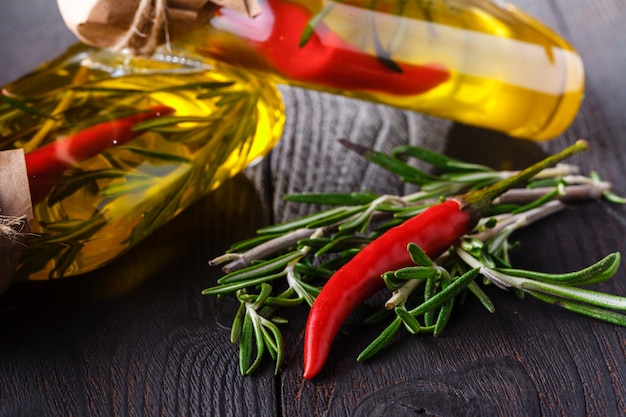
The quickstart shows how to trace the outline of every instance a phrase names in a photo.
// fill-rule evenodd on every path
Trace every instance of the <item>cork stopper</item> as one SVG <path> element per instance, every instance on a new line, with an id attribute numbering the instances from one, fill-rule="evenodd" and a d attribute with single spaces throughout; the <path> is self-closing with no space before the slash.
<path id="1" fill-rule="evenodd" d="M 21 255 L 25 238 L 30 231 L 29 224 L 33 217 L 30 193 L 24 154 L 22 149 L 0 151 L 0 294 L 4 293 L 10 285 Z"/>
<path id="2" fill-rule="evenodd" d="M 219 7 L 228 7 L 249 16 L 254 16 L 261 12 L 257 0 L 92 0 L 57 0 L 58 6 L 66 25 L 85 43 L 91 46 L 116 50 L 128 49 L 135 55 L 150 56 L 158 45 L 174 39 L 203 25 Z"/>

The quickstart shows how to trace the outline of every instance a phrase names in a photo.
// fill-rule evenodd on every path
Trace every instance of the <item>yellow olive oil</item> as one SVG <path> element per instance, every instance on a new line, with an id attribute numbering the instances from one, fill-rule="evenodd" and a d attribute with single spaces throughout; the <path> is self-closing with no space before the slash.
<path id="1" fill-rule="evenodd" d="M 344 0 L 337 2 L 314 0 L 261 0 L 262 13 L 251 19 L 224 8 L 206 26 L 186 40 L 209 56 L 270 74 L 281 82 L 336 92 L 366 100 L 397 106 L 507 133 L 512 136 L 537 140 L 550 139 L 560 134 L 570 125 L 578 111 L 584 92 L 584 71 L 581 58 L 565 40 L 544 25 L 513 6 L 499 2 L 483 0 L 462 1 L 458 0 Z"/>
<path id="2" fill-rule="evenodd" d="M 133 246 L 207 193 L 267 153 L 280 138 L 284 121 L 284 111 L 280 94 L 273 84 L 242 70 L 179 50 L 163 49 L 149 59 L 76 45 L 63 55 L 26 76 L 4 87 L 0 109 L 0 148 L 22 147 L 26 152 L 27 167 L 44 173 L 57 160 L 72 159 L 70 166 L 54 178 L 49 192 L 34 205 L 33 235 L 29 238 L 17 273 L 17 279 L 48 279 L 80 274 L 102 266 Z M 63 155 L 50 153 L 49 158 L 33 162 L 28 155 L 55 142 L 70 144 L 75 137 L 104 122 L 112 122 L 108 129 L 123 118 L 162 105 L 168 112 L 132 126 L 141 131 L 130 140 L 126 140 L 130 130 L 111 131 L 110 142 L 103 151 L 80 160 L 74 155 L 107 137 L 94 134 L 93 140 Z M 31 191 L 40 179 L 31 177 Z"/>

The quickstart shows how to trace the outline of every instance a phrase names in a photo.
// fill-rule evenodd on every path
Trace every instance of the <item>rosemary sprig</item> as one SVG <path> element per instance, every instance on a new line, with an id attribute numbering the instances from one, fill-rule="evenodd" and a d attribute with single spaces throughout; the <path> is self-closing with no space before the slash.
<path id="1" fill-rule="evenodd" d="M 241 303 L 253 301 L 254 308 L 241 307 L 233 325 L 243 357 L 242 373 L 249 374 L 266 351 L 276 362 L 276 370 L 281 364 L 282 352 L 275 351 L 277 336 L 262 336 L 259 319 L 271 323 L 279 309 L 311 304 L 326 279 L 366 244 L 394 225 L 447 197 L 488 185 L 515 174 L 457 160 L 421 147 L 403 146 L 384 154 L 344 140 L 339 140 L 347 149 L 357 152 L 369 161 L 399 176 L 402 180 L 420 186 L 417 192 L 402 196 L 377 195 L 368 191 L 357 193 L 313 193 L 285 196 L 288 201 L 331 206 L 325 210 L 281 224 L 261 228 L 255 237 L 234 245 L 231 251 L 210 261 L 212 265 L 222 265 L 226 274 L 215 285 L 203 291 L 205 295 L 235 295 Z M 403 326 L 409 333 L 428 333 L 438 336 L 444 331 L 454 309 L 471 293 L 492 314 L 496 308 L 481 286 L 492 283 L 504 289 L 528 294 L 549 303 L 620 325 L 626 325 L 623 315 L 615 311 L 623 308 L 626 298 L 602 295 L 578 287 L 608 279 L 615 273 L 619 263 L 619 254 L 613 254 L 593 265 L 578 272 L 556 275 L 513 269 L 508 254 L 514 246 L 509 240 L 515 231 L 562 210 L 565 202 L 603 198 L 615 203 L 626 202 L 612 193 L 610 183 L 601 180 L 597 174 L 587 177 L 580 174 L 575 166 L 562 164 L 543 171 L 528 182 L 527 187 L 511 190 L 494 201 L 493 212 L 481 220 L 472 233 L 440 259 L 431 260 L 415 245 L 409 245 L 408 249 L 416 266 L 388 272 L 381 277 L 393 293 L 384 308 L 366 320 L 369 324 L 381 320 L 391 320 L 384 331 L 363 352 L 357 360 L 369 359 L 387 345 Z M 408 163 L 407 158 L 414 158 L 432 166 L 442 173 L 436 175 L 417 169 Z M 246 328 L 240 324 L 250 322 Z"/>

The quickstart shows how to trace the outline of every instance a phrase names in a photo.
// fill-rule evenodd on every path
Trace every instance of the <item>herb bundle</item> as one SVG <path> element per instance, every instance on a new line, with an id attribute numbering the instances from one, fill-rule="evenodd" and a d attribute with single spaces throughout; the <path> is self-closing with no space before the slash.
<path id="1" fill-rule="evenodd" d="M 400 176 L 404 181 L 419 186 L 418 192 L 403 196 L 376 195 L 369 192 L 340 194 L 328 193 L 292 195 L 285 197 L 291 201 L 332 206 L 327 210 L 259 230 L 257 236 L 234 245 L 229 252 L 211 261 L 213 265 L 224 264 L 225 275 L 215 285 L 203 291 L 205 295 L 234 295 L 241 304 L 232 325 L 231 340 L 240 346 L 240 369 L 243 375 L 253 373 L 267 353 L 275 362 L 278 373 L 283 359 L 283 339 L 279 326 L 286 321 L 278 315 L 281 310 L 306 303 L 311 306 L 325 283 L 339 268 L 348 262 L 368 244 L 396 225 L 402 224 L 448 197 L 481 189 L 517 174 L 513 172 L 496 171 L 486 166 L 463 162 L 420 147 L 404 146 L 385 154 L 342 140 L 342 144 L 376 164 Z M 357 360 L 369 359 L 383 349 L 403 326 L 411 334 L 428 333 L 438 336 L 445 330 L 453 309 L 461 304 L 467 296 L 474 295 L 490 313 L 496 309 L 482 287 L 490 284 L 522 295 L 526 294 L 579 313 L 626 327 L 626 316 L 618 311 L 626 310 L 626 298 L 596 292 L 579 287 L 610 279 L 619 268 L 620 254 L 615 252 L 583 270 L 561 274 L 552 274 L 515 269 L 510 263 L 510 251 L 516 246 L 510 241 L 513 232 L 563 209 L 567 201 L 601 198 L 620 204 L 626 201 L 612 192 L 610 183 L 601 180 L 597 173 L 582 176 L 574 165 L 559 164 L 543 170 L 526 183 L 524 188 L 513 189 L 496 198 L 469 234 L 459 239 L 440 256 L 431 260 L 417 244 L 409 243 L 407 250 L 414 265 L 385 272 L 380 278 L 392 294 L 384 307 L 367 319 L 367 323 L 389 322 L 388 326 L 361 354 Z M 436 175 L 415 168 L 409 161 L 414 158 L 428 163 L 441 173 Z"/>

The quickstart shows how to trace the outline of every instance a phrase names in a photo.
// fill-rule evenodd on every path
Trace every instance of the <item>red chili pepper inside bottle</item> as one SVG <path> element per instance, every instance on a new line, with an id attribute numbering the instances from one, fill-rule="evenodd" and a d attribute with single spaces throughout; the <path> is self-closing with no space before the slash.
<path id="1" fill-rule="evenodd" d="M 342 38 L 324 23 L 319 23 L 307 39 L 302 39 L 303 32 L 312 18 L 311 12 L 301 4 L 269 0 L 263 14 L 255 19 L 250 19 L 232 10 L 222 9 L 214 21 L 217 26 L 223 25 L 239 27 L 241 36 L 250 39 L 250 45 L 266 60 L 267 64 L 285 78 L 298 81 L 342 90 L 385 93 L 402 96 L 407 95 L 421 94 L 438 86 L 449 78 L 449 72 L 443 65 L 435 63 L 426 63 L 419 65 L 404 63 L 394 63 L 374 54 L 368 54 Z M 275 23 L 269 29 L 266 22 L 271 18 Z"/>
<path id="2" fill-rule="evenodd" d="M 514 136 L 540 140 L 552 138 L 567 128 L 578 111 L 584 88 L 584 73 L 581 58 L 567 42 L 536 20 L 510 5 L 499 6 L 490 1 L 474 1 L 470 4 L 457 0 L 417 2 L 360 0 L 331 2 L 316 0 L 261 0 L 262 13 L 252 19 L 224 7 L 214 15 L 209 24 L 191 37 L 181 40 L 182 44 L 229 63 L 262 71 L 285 83 L 338 93 L 422 112 L 504 132 Z"/>

